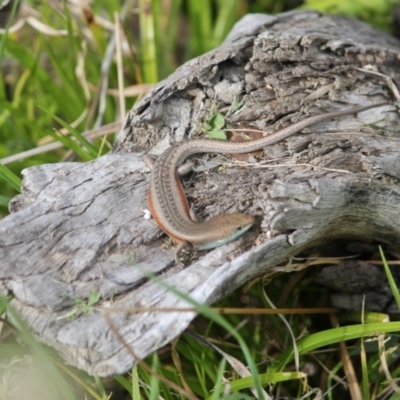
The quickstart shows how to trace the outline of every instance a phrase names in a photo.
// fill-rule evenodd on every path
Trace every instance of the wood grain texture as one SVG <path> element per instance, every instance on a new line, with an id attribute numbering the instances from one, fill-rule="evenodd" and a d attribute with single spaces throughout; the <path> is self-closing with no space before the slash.
<path id="1" fill-rule="evenodd" d="M 200 217 L 229 212 L 246 212 L 258 217 L 255 228 L 239 240 L 211 251 L 198 253 L 198 259 L 182 270 L 173 266 L 173 249 L 165 244 L 165 237 L 152 220 L 144 219 L 149 173 L 142 161 L 141 153 L 158 154 L 171 144 L 198 133 L 213 109 L 223 113 L 231 128 L 240 122 L 250 123 L 267 132 L 272 132 L 310 115 L 385 101 L 395 103 L 385 78 L 359 70 L 369 65 L 399 84 L 398 59 L 400 55 L 400 42 L 357 21 L 311 12 L 292 12 L 275 16 L 249 15 L 237 24 L 222 46 L 184 65 L 147 95 L 130 113 L 116 141 L 114 152 L 89 163 L 63 163 L 29 168 L 24 171 L 23 192 L 12 201 L 10 215 L 0 222 L 0 286 L 3 293 L 12 292 L 14 299 L 12 303 L 40 340 L 57 349 L 68 362 L 93 374 L 107 376 L 128 371 L 135 362 L 166 344 L 181 333 L 195 316 L 194 312 L 147 312 L 135 314 L 125 311 L 134 307 L 191 307 L 189 303 L 167 288 L 172 287 L 201 303 L 211 304 L 255 277 L 274 270 L 274 266 L 287 263 L 289 258 L 322 243 L 347 238 L 396 246 L 400 245 L 400 186 L 399 115 L 394 104 L 312 126 L 304 132 L 266 149 L 263 157 L 244 166 L 222 156 L 197 157 L 197 173 L 185 190 Z M 77 306 L 77 299 L 86 301 L 91 292 L 101 292 L 101 300 L 89 314 Z M 74 311 L 74 318 L 62 318 Z"/>

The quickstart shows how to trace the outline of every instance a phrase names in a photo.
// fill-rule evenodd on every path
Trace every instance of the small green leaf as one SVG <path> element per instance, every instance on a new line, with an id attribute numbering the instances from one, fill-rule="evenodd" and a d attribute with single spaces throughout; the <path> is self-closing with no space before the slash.
<path id="1" fill-rule="evenodd" d="M 96 304 L 100 299 L 101 297 L 101 293 L 99 292 L 91 291 L 89 294 L 87 304 L 88 306 L 92 306 Z"/>
<path id="2" fill-rule="evenodd" d="M 215 114 L 211 120 L 211 124 L 213 128 L 218 130 L 223 128 L 225 124 L 225 120 L 222 114 L 218 113 L 216 114 Z"/>
<path id="3" fill-rule="evenodd" d="M 209 122 L 204 122 L 204 125 L 203 126 L 205 131 L 213 130 L 211 129 L 213 128 Z"/>
<path id="4" fill-rule="evenodd" d="M 212 139 L 225 140 L 227 140 L 226 134 L 224 131 L 218 130 L 212 130 L 207 132 L 207 136 Z"/>

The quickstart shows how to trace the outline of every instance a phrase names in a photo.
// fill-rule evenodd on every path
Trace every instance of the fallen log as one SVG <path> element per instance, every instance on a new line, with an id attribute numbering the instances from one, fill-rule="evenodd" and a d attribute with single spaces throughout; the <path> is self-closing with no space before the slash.
<path id="1" fill-rule="evenodd" d="M 398 96 L 400 41 L 357 21 L 310 11 L 285 13 L 275 16 L 249 14 L 238 23 L 220 47 L 185 64 L 167 79 L 159 83 L 130 113 L 116 140 L 114 152 L 88 163 L 62 163 L 29 168 L 24 171 L 23 190 L 10 204 L 11 214 L 0 222 L 0 285 L 2 292 L 13 294 L 12 304 L 41 341 L 57 349 L 69 363 L 96 375 L 107 376 L 125 372 L 135 363 L 179 335 L 195 316 L 195 312 L 132 312 L 140 308 L 185 308 L 193 306 L 183 295 L 201 304 L 211 304 L 253 278 L 273 271 L 283 263 L 285 272 L 291 270 L 289 260 L 294 256 L 322 245 L 343 240 L 383 244 L 388 249 L 400 245 L 400 193 L 399 115 L 395 106 Z M 211 251 L 198 252 L 183 270 L 174 265 L 173 246 L 166 245 L 166 237 L 153 221 L 145 218 L 146 198 L 150 173 L 142 160 L 143 153 L 158 154 L 174 143 L 206 131 L 217 114 L 227 127 L 251 129 L 271 133 L 311 115 L 382 102 L 389 104 L 357 114 L 316 124 L 282 142 L 265 149 L 263 156 L 250 156 L 243 164 L 232 158 L 206 155 L 197 157 L 196 179 L 185 186 L 186 194 L 201 218 L 223 213 L 241 212 L 256 216 L 257 224 L 240 239 Z"/>

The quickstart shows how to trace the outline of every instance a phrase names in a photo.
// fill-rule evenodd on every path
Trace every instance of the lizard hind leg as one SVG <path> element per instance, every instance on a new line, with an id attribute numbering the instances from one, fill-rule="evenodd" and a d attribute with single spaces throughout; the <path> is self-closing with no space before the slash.
<path id="1" fill-rule="evenodd" d="M 188 242 L 184 241 L 180 243 L 179 243 L 176 248 L 174 254 L 175 262 L 177 266 L 181 269 L 185 266 L 184 265 L 182 261 L 180 260 L 179 256 L 183 249 L 191 249 L 192 247 L 192 245 Z"/>

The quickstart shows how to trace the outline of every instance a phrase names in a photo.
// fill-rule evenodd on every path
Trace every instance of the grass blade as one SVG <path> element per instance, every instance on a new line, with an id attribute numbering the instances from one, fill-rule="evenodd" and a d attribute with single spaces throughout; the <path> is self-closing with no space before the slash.
<path id="1" fill-rule="evenodd" d="M 382 249 L 379 245 L 379 249 L 382 260 L 386 275 L 388 279 L 388 282 L 394 297 L 395 298 L 398 309 L 400 310 L 400 296 L 398 288 L 396 283 L 390 270 L 390 268 L 387 262 Z"/>
<path id="2" fill-rule="evenodd" d="M 349 340 L 358 339 L 365 337 L 375 336 L 379 334 L 390 333 L 395 332 L 400 330 L 400 322 L 389 322 L 387 323 L 377 323 L 342 327 L 316 333 L 304 338 L 297 343 L 298 351 L 300 355 L 305 354 L 321 347 Z M 289 348 L 282 352 L 275 360 L 270 372 L 275 372 L 281 370 L 289 362 L 293 359 L 293 348 Z"/>
<path id="3" fill-rule="evenodd" d="M 20 193 L 22 180 L 10 170 L 6 167 L 4 165 L 0 164 L 0 179 L 1 179 L 10 185 Z"/>
<path id="4" fill-rule="evenodd" d="M 94 159 L 97 158 L 98 153 L 95 147 L 80 133 L 77 130 L 67 123 L 60 118 L 41 107 L 43 111 L 44 111 L 48 114 L 61 125 L 70 132 L 71 135 L 84 147 L 87 152 L 91 157 L 90 159 Z M 56 138 L 61 141 L 65 144 L 66 142 L 64 143 L 61 137 L 64 135 L 60 135 Z M 76 147 L 74 147 L 74 151 L 76 151 Z M 70 144 L 72 143 L 68 141 L 69 145 Z M 69 147 L 72 149 L 72 147 L 68 146 Z M 63 137 L 66 138 L 66 136 Z M 86 157 L 83 158 L 86 159 Z"/>
<path id="5" fill-rule="evenodd" d="M 154 25 L 152 2 L 151 0 L 140 0 L 140 30 L 141 44 L 142 64 L 143 78 L 145 83 L 154 83 L 158 81 L 157 61 L 156 52 L 157 45 L 155 40 L 156 36 Z"/>

